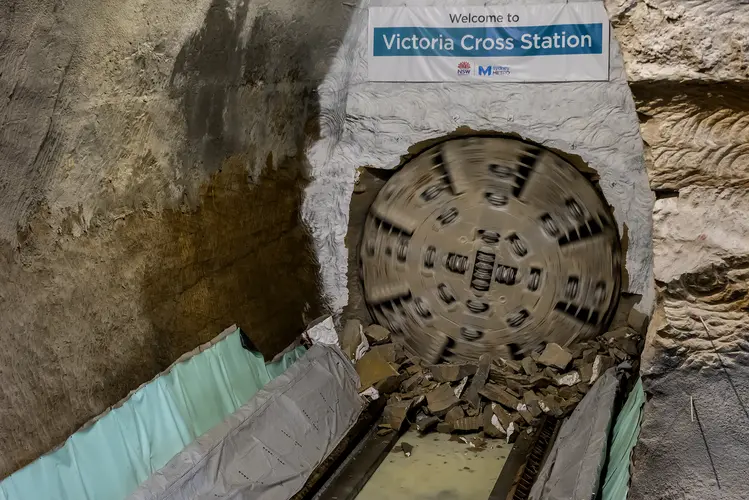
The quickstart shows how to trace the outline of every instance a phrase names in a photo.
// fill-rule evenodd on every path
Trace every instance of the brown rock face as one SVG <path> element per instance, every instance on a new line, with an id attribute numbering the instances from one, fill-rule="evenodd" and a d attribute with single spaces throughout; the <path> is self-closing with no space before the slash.
<path id="1" fill-rule="evenodd" d="M 166 367 L 180 355 L 215 336 L 234 322 L 269 356 L 286 346 L 322 310 L 317 283 L 318 266 L 300 215 L 303 191 L 308 182 L 303 151 L 319 120 L 316 90 L 330 60 L 328 51 L 345 32 L 349 9 L 339 3 L 281 2 L 261 9 L 247 1 L 204 0 L 188 5 L 179 0 L 158 0 L 147 5 L 131 1 L 92 4 L 78 0 L 63 3 L 44 0 L 33 2 L 0 1 L 0 292 L 0 378 L 0 478 L 55 447 L 80 426 Z"/>

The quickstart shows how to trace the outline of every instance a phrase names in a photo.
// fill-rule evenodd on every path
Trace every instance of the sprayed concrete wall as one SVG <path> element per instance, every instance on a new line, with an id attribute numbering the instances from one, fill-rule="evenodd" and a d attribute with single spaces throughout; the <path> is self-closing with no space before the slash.
<path id="1" fill-rule="evenodd" d="M 580 158 L 598 173 L 603 193 L 612 208 L 621 233 L 626 233 L 628 240 L 626 266 L 630 280 L 624 290 L 642 296 L 637 309 L 649 313 L 653 306 L 651 213 L 654 197 L 648 186 L 638 122 L 619 47 L 614 40 L 611 45 L 610 82 L 540 84 L 444 83 L 371 83 L 367 81 L 367 2 L 363 2 L 352 19 L 347 35 L 319 89 L 321 108 L 321 137 L 307 152 L 314 180 L 307 189 L 303 212 L 312 230 L 322 268 L 322 281 L 331 309 L 339 313 L 348 302 L 347 271 L 349 250 L 344 244 L 351 200 L 358 167 L 396 168 L 405 156 L 417 153 L 431 140 L 457 133 L 484 132 L 511 133 Z M 408 5 L 441 5 L 439 1 L 422 0 Z M 472 5 L 503 5 L 511 2 L 481 2 Z M 402 5 L 397 2 L 378 1 L 376 5 Z"/>
<path id="2" fill-rule="evenodd" d="M 244 329 L 260 349 L 271 354 L 285 347 L 322 308 L 317 285 L 318 266 L 299 213 L 308 174 L 302 150 L 317 135 L 319 105 L 316 92 L 348 24 L 350 8 L 338 2 L 218 0 L 102 1 L 0 0 L 0 380 L 0 478 L 64 441 L 76 428 L 167 367 L 178 356 L 207 341 L 234 322 Z"/>

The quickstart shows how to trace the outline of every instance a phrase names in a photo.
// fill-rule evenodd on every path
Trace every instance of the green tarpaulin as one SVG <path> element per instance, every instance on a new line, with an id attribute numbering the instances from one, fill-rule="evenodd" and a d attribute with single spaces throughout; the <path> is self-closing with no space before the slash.
<path id="1" fill-rule="evenodd" d="M 645 395 L 640 378 L 630 393 L 626 402 L 616 420 L 609 452 L 607 470 L 602 492 L 602 500 L 626 500 L 629 491 L 631 453 L 637 441 L 641 424 L 642 407 L 645 401 Z"/>
<path id="2" fill-rule="evenodd" d="M 239 329 L 232 327 L 210 344 L 184 356 L 165 372 L 132 393 L 126 400 L 71 436 L 60 448 L 42 457 L 0 482 L 0 500 L 123 500 L 156 470 L 162 467 L 186 446 L 219 423 L 247 402 L 262 387 L 285 370 L 306 351 L 301 347 L 289 352 L 277 363 L 265 364 L 262 355 L 242 349 Z"/>

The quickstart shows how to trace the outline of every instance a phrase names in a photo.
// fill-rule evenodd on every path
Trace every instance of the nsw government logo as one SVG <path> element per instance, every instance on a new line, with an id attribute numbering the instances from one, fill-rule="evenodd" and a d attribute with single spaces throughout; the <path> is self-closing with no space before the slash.
<path id="1" fill-rule="evenodd" d="M 502 76 L 510 74 L 510 69 L 508 66 L 494 65 L 484 66 L 478 65 L 478 76 Z"/>
<path id="2" fill-rule="evenodd" d="M 457 74 L 461 76 L 468 75 L 472 74 L 471 73 L 471 65 L 470 63 L 466 61 L 461 61 L 463 62 L 458 63 L 457 70 Z"/>

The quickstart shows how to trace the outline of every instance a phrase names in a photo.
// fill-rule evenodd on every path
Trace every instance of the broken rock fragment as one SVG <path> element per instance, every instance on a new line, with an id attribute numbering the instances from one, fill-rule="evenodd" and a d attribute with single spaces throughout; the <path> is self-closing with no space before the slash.
<path id="1" fill-rule="evenodd" d="M 538 368 L 535 362 L 530 356 L 526 356 L 521 363 L 523 371 L 529 376 L 533 376 L 538 372 Z"/>
<path id="2" fill-rule="evenodd" d="M 449 384 L 442 384 L 430 392 L 426 395 L 429 412 L 433 415 L 443 415 L 451 408 L 459 403 L 459 401 L 455 396 L 453 389 Z"/>
<path id="3" fill-rule="evenodd" d="M 395 364 L 396 361 L 395 356 L 395 345 L 391 343 L 387 343 L 370 347 L 370 352 L 374 351 L 380 354 L 384 359 L 390 363 Z"/>
<path id="4" fill-rule="evenodd" d="M 452 424 L 456 421 L 460 419 L 465 417 L 465 413 L 460 406 L 455 406 L 446 413 L 445 418 L 445 423 Z"/>
<path id="5" fill-rule="evenodd" d="M 436 428 L 437 432 L 442 433 L 450 433 L 454 430 L 451 424 L 446 422 L 441 422 L 437 424 Z"/>
<path id="6" fill-rule="evenodd" d="M 540 408 L 544 413 L 552 415 L 558 417 L 563 414 L 561 406 L 557 400 L 554 396 L 548 396 L 541 399 L 538 403 Z"/>
<path id="7" fill-rule="evenodd" d="M 512 359 L 506 358 L 499 358 L 499 362 L 500 366 L 513 372 L 519 372 L 522 370 L 522 366 L 519 362 Z"/>
<path id="8" fill-rule="evenodd" d="M 356 363 L 355 367 L 360 379 L 360 385 L 362 389 L 366 389 L 381 381 L 393 376 L 398 377 L 399 373 L 394 367 L 389 364 L 380 351 L 370 350 Z"/>
<path id="9" fill-rule="evenodd" d="M 364 332 L 371 344 L 374 345 L 390 341 L 390 331 L 386 328 L 380 325 L 376 324 L 372 324 L 365 329 Z"/>
<path id="10" fill-rule="evenodd" d="M 479 359 L 478 369 L 464 395 L 464 399 L 475 408 L 479 408 L 480 402 L 480 392 L 484 387 L 487 381 L 492 361 L 491 354 L 485 353 Z"/>
<path id="11" fill-rule="evenodd" d="M 576 385 L 581 381 L 581 377 L 579 372 L 575 371 L 571 371 L 562 375 L 557 376 L 554 381 L 557 386 L 572 386 Z"/>
<path id="12" fill-rule="evenodd" d="M 595 358 L 592 369 L 592 373 L 589 384 L 591 385 L 604 373 L 610 368 L 614 366 L 614 362 L 610 357 L 601 355 L 597 355 Z"/>
<path id="13" fill-rule="evenodd" d="M 498 403 L 510 409 L 515 410 L 520 402 L 518 399 L 496 384 L 486 384 L 480 392 L 480 394 L 491 401 Z"/>
<path id="14" fill-rule="evenodd" d="M 456 420 L 452 425 L 453 429 L 467 432 L 480 430 L 483 425 L 483 417 L 478 415 L 473 417 L 466 417 Z"/>
<path id="15" fill-rule="evenodd" d="M 421 372 L 417 372 L 402 383 L 401 388 L 402 391 L 407 393 L 413 391 L 420 384 L 423 379 L 423 375 Z"/>
<path id="16" fill-rule="evenodd" d="M 430 365 L 427 368 L 432 375 L 433 379 L 438 382 L 456 382 L 468 377 L 473 376 L 477 370 L 477 366 L 473 364 L 447 364 Z"/>
<path id="17" fill-rule="evenodd" d="M 603 334 L 600 337 L 605 340 L 609 341 L 626 338 L 627 337 L 636 335 L 636 331 L 628 326 L 623 326 L 610 331 Z"/>
<path id="18" fill-rule="evenodd" d="M 527 424 L 532 425 L 534 422 L 534 418 L 533 414 L 529 411 L 528 407 L 525 403 L 521 403 L 516 407 L 517 411 L 525 421 Z"/>
<path id="19" fill-rule="evenodd" d="M 538 358 L 538 362 L 543 365 L 557 368 L 561 370 L 565 370 L 572 360 L 572 354 L 566 349 L 555 343 L 550 343 L 546 345 L 542 355 Z"/>
<path id="20" fill-rule="evenodd" d="M 436 426 L 440 421 L 439 417 L 433 416 L 426 416 L 422 414 L 420 417 L 422 418 L 417 417 L 415 425 L 417 431 L 422 434 L 428 432 L 431 428 Z"/>
<path id="21" fill-rule="evenodd" d="M 483 427 L 484 433 L 491 437 L 501 437 L 505 434 L 500 426 L 500 422 L 498 418 L 494 413 L 488 404 L 484 410 L 483 419 Z"/>
<path id="22" fill-rule="evenodd" d="M 402 430 L 403 425 L 407 419 L 408 412 L 412 406 L 413 400 L 406 400 L 404 401 L 388 403 L 384 410 L 383 415 L 384 420 L 393 430 L 398 431 Z"/>
<path id="23" fill-rule="evenodd" d="M 460 399 L 463 393 L 468 382 L 468 377 L 465 377 L 454 389 L 454 393 L 456 397 L 456 398 Z"/>
<path id="24" fill-rule="evenodd" d="M 512 417 L 510 415 L 503 407 L 495 403 L 491 405 L 492 411 L 497 418 L 502 429 L 505 433 L 509 426 L 513 421 Z"/>
<path id="25" fill-rule="evenodd" d="M 464 409 L 465 412 L 467 417 L 473 417 L 478 416 L 480 412 L 480 408 L 476 408 L 472 406 L 469 404 L 467 404 Z"/>
<path id="26" fill-rule="evenodd" d="M 348 358 L 352 360 L 355 359 L 357 349 L 361 342 L 362 326 L 360 321 L 356 319 L 350 319 L 345 324 L 340 336 L 339 341 L 342 349 Z"/>

